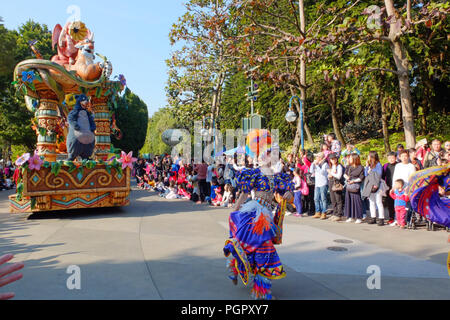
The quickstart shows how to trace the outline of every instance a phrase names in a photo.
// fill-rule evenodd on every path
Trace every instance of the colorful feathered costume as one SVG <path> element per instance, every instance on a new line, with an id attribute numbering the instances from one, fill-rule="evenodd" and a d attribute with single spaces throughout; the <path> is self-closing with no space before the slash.
<path id="1" fill-rule="evenodd" d="M 281 243 L 283 218 L 285 211 L 285 201 L 273 208 L 270 204 L 258 199 L 254 199 L 246 203 L 237 211 L 231 213 L 229 218 L 230 232 L 230 238 L 225 242 L 224 253 L 228 260 L 228 266 L 230 273 L 230 278 L 236 282 L 238 274 L 245 286 L 253 279 L 252 297 L 258 299 L 271 300 L 271 279 L 280 279 L 287 276 L 274 246 Z M 243 169 L 237 178 L 238 187 L 242 193 L 250 193 L 251 190 L 278 193 L 282 195 L 286 192 L 294 190 L 294 185 L 288 174 L 280 173 L 272 177 L 264 176 L 259 169 Z M 275 215 L 271 212 L 275 209 Z"/>
<path id="2" fill-rule="evenodd" d="M 410 184 L 408 190 L 408 192 L 413 210 L 425 217 L 430 221 L 450 228 L 450 199 L 439 195 L 439 186 L 443 187 L 446 193 L 448 193 L 450 189 L 450 163 L 444 166 L 432 167 L 418 172 L 410 178 Z"/>

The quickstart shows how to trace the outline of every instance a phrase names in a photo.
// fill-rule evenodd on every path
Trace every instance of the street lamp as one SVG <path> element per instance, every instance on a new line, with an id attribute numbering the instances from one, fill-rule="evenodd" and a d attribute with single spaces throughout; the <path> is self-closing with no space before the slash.
<path id="1" fill-rule="evenodd" d="M 287 122 L 292 123 L 296 121 L 297 120 L 297 116 L 293 110 L 292 105 L 292 100 L 297 99 L 299 103 L 300 107 L 300 116 L 301 136 L 301 146 L 302 150 L 304 149 L 304 145 L 303 126 L 303 103 L 301 99 L 297 96 L 292 96 L 289 103 L 289 110 L 286 115 L 285 118 Z"/>

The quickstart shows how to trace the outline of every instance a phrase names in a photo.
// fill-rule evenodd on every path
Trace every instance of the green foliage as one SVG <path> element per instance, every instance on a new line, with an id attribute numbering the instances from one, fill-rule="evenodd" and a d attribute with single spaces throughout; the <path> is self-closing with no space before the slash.
<path id="1" fill-rule="evenodd" d="M 133 151 L 133 155 L 138 155 L 140 150 L 143 146 L 145 141 L 148 119 L 148 112 L 147 105 L 135 94 L 128 89 L 127 89 L 122 98 L 117 101 L 118 106 L 115 112 L 116 114 L 117 125 L 121 131 L 123 135 L 122 139 L 118 140 L 114 137 L 111 139 L 114 146 L 123 150 L 126 152 Z"/>
<path id="2" fill-rule="evenodd" d="M 161 137 L 163 132 L 168 129 L 178 128 L 175 118 L 172 113 L 172 110 L 168 108 L 161 108 L 150 118 L 148 122 L 147 135 L 144 146 L 141 150 L 141 154 L 151 154 L 158 155 L 170 152 L 170 147 L 163 142 Z"/>
<path id="3" fill-rule="evenodd" d="M 34 132 L 31 128 L 31 119 L 35 116 L 26 109 L 23 98 L 18 96 L 16 90 L 12 84 L 13 72 L 16 64 L 24 60 L 34 58 L 28 43 L 30 41 L 37 40 L 35 46 L 46 59 L 50 59 L 53 54 L 51 46 L 51 34 L 47 26 L 30 20 L 15 30 L 8 30 L 2 25 L 0 25 L 0 125 L 0 142 L 4 145 L 12 145 L 12 161 L 20 154 L 16 150 L 20 150 L 21 154 L 23 150 L 30 151 L 35 150 L 36 136 Z"/>

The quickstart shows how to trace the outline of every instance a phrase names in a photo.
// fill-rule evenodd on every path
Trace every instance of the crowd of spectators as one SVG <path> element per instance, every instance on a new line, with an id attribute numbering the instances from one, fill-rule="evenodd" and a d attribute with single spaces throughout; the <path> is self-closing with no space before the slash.
<path id="1" fill-rule="evenodd" d="M 403 145 L 398 145 L 395 152 L 390 152 L 383 160 L 376 151 L 370 151 L 364 159 L 368 160 L 361 164 L 362 152 L 350 143 L 343 149 L 333 133 L 326 136 L 319 153 L 315 154 L 302 149 L 299 154 L 288 154 L 286 160 L 281 158 L 273 167 L 274 172 L 284 172 L 290 174 L 295 184 L 294 201 L 288 204 L 288 215 L 293 214 L 298 217 L 312 217 L 317 219 L 360 224 L 362 223 L 397 226 L 405 229 L 413 219 L 420 221 L 425 219 L 413 212 L 405 191 L 412 174 L 425 168 L 447 164 L 450 160 L 450 141 L 445 142 L 443 149 L 440 140 L 434 140 L 429 147 L 426 141 L 420 141 L 415 149 L 405 149 Z M 238 166 L 237 155 L 233 157 L 224 156 L 213 164 L 201 163 L 202 164 L 187 163 L 181 158 L 173 158 L 168 154 L 148 159 L 139 159 L 135 166 L 135 174 L 139 188 L 158 192 L 160 196 L 169 199 L 187 199 L 199 204 L 206 202 L 213 206 L 224 207 L 231 207 L 240 194 L 235 185 L 237 173 L 244 168 L 254 168 L 252 157 L 245 156 L 245 165 Z"/>

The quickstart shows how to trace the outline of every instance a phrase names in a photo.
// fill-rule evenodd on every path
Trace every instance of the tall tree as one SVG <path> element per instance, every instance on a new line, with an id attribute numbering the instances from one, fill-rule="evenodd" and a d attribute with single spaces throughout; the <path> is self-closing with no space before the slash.
<path id="1" fill-rule="evenodd" d="M 199 119 L 206 114 L 210 115 L 212 124 L 219 115 L 223 86 L 230 66 L 230 62 L 226 54 L 227 40 L 227 34 L 233 30 L 229 20 L 230 15 L 225 1 L 221 0 L 210 1 L 200 0 L 191 0 L 186 3 L 186 13 L 173 26 L 169 36 L 172 45 L 182 43 L 182 48 L 174 52 L 168 62 L 169 68 L 169 83 L 167 89 L 172 106 L 192 113 L 189 109 L 194 111 L 194 119 Z"/>
<path id="2" fill-rule="evenodd" d="M 135 94 L 127 88 L 122 99 L 119 100 L 118 106 L 116 113 L 117 125 L 121 131 L 123 137 L 119 140 L 112 136 L 112 142 L 114 146 L 127 152 L 132 151 L 136 156 L 144 145 L 146 137 L 148 121 L 148 112 L 147 105 Z"/>

